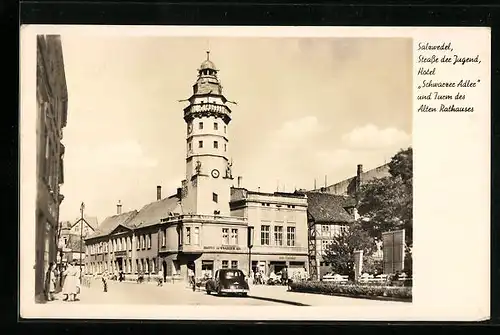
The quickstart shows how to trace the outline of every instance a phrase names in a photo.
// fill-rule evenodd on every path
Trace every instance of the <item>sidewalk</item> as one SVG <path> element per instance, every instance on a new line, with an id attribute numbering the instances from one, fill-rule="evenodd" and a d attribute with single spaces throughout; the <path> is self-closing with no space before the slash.
<path id="1" fill-rule="evenodd" d="M 385 301 L 335 296 L 318 294 L 294 292 L 288 291 L 286 286 L 277 286 L 255 285 L 251 285 L 249 296 L 256 299 L 276 301 L 302 306 L 323 306 L 343 304 L 348 306 L 357 305 L 376 305 L 407 304 L 409 303 L 394 301 Z"/>

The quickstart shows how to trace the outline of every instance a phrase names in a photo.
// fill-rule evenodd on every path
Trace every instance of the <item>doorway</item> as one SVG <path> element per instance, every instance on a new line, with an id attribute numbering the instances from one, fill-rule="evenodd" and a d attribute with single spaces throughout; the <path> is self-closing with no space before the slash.
<path id="1" fill-rule="evenodd" d="M 270 262 L 270 272 L 274 272 L 276 274 L 280 273 L 282 269 L 286 266 L 286 262 Z"/>
<path id="2" fill-rule="evenodd" d="M 116 260 L 118 265 L 118 269 L 120 273 L 121 272 L 123 271 L 123 258 L 119 257 L 121 258 L 117 258 Z"/>
<path id="3" fill-rule="evenodd" d="M 165 261 L 163 261 L 162 264 L 163 280 L 166 281 L 166 278 L 168 269 L 167 262 Z M 171 275 L 170 273 L 169 275 Z"/>

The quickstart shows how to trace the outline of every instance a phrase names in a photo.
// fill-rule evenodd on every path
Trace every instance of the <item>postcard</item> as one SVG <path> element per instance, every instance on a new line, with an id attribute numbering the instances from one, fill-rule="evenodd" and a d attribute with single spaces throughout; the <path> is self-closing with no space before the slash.
<path id="1" fill-rule="evenodd" d="M 386 27 L 267 27 L 26 25 L 21 27 L 20 192 L 20 314 L 22 318 L 182 320 L 476 321 L 490 318 L 490 30 L 486 28 Z"/>

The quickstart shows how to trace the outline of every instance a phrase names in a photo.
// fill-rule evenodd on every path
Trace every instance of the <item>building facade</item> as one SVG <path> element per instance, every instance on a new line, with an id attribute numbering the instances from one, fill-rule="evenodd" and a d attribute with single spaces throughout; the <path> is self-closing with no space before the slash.
<path id="1" fill-rule="evenodd" d="M 85 259 L 85 248 L 84 239 L 94 233 L 98 226 L 98 222 L 97 217 L 84 216 L 84 220 L 77 219 L 73 222 L 67 221 L 60 223 L 59 234 L 59 239 L 57 261 L 56 259 L 57 264 L 67 264 L 76 259 L 79 263 L 81 258 L 83 266 Z"/>
<path id="2" fill-rule="evenodd" d="M 57 240 L 57 234 L 59 218 L 59 207 L 64 198 L 60 191 L 60 185 L 64 183 L 64 174 L 63 159 L 65 148 L 61 142 L 63 135 L 63 129 L 67 123 L 67 91 L 64 68 L 64 63 L 60 36 L 50 35 L 37 35 L 37 154 L 37 192 L 35 234 L 36 238 L 35 273 L 35 293 L 38 301 L 44 299 L 44 290 L 45 276 L 50 262 L 56 262 Z"/>
<path id="3" fill-rule="evenodd" d="M 290 276 L 296 271 L 302 271 L 308 268 L 308 254 L 307 245 L 308 241 L 307 220 L 307 197 L 302 194 L 278 192 L 272 193 L 265 193 L 250 191 L 243 188 L 232 188 L 232 195 L 230 205 L 232 214 L 238 217 L 245 217 L 248 221 L 248 226 L 253 227 L 254 234 L 252 251 L 250 255 L 251 267 L 254 272 L 260 271 L 268 275 L 271 271 L 280 272 L 284 266 L 288 266 Z"/>
<path id="4" fill-rule="evenodd" d="M 326 251 L 334 238 L 344 229 L 354 222 L 356 218 L 355 209 L 356 202 L 354 197 L 348 196 L 337 195 L 321 192 L 305 192 L 308 202 L 308 236 L 309 238 L 308 251 L 310 265 L 309 270 L 312 278 L 321 279 L 326 273 L 331 271 L 330 264 L 324 258 Z"/>
<path id="5" fill-rule="evenodd" d="M 186 175 L 175 195 L 161 199 L 161 188 L 157 186 L 157 200 L 136 212 L 120 213 L 105 220 L 96 233 L 86 239 L 88 258 L 86 269 L 89 273 L 99 273 L 106 269 L 111 270 L 121 269 L 130 274 L 144 273 L 155 273 L 161 268 L 165 276 L 178 276 L 187 279 L 188 269 L 192 269 L 196 275 L 211 274 L 222 268 L 239 268 L 248 274 L 250 267 L 268 272 L 273 270 L 278 271 L 285 265 L 302 269 L 308 265 L 307 248 L 307 201 L 304 195 L 282 193 L 268 194 L 231 187 L 233 179 L 230 152 L 230 125 L 232 114 L 218 78 L 218 71 L 207 53 L 207 59 L 200 65 L 196 82 L 183 114 L 186 125 L 186 150 L 185 167 Z M 254 245 L 251 255 L 248 243 L 249 226 L 254 228 Z"/>

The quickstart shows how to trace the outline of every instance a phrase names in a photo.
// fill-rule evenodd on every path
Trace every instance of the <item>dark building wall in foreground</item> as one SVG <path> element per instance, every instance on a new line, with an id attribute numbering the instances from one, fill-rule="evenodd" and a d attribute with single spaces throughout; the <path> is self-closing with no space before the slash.
<path id="1" fill-rule="evenodd" d="M 59 35 L 38 35 L 37 40 L 37 159 L 37 194 L 35 230 L 36 234 L 35 277 L 35 292 L 37 299 L 43 300 L 44 282 L 49 263 L 56 261 L 56 234 L 59 217 L 59 206 L 64 198 L 60 191 L 60 185 L 64 183 L 64 176 L 63 157 L 65 149 L 61 142 L 62 136 L 62 129 L 66 126 L 67 118 L 67 93 L 61 40 Z"/>

